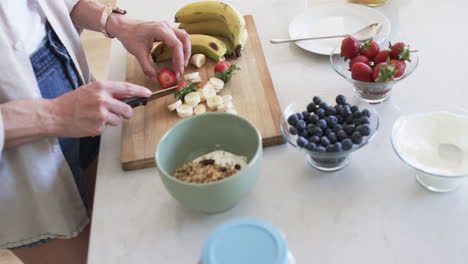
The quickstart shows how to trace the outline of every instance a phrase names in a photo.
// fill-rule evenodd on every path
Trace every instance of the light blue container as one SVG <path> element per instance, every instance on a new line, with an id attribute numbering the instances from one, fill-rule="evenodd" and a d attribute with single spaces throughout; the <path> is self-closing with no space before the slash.
<path id="1" fill-rule="evenodd" d="M 245 218 L 227 222 L 219 227 L 211 233 L 203 248 L 202 257 L 202 264 L 282 264 L 295 263 L 292 261 L 288 260 L 288 249 L 285 237 L 272 224 L 258 219 L 250 218 Z"/>

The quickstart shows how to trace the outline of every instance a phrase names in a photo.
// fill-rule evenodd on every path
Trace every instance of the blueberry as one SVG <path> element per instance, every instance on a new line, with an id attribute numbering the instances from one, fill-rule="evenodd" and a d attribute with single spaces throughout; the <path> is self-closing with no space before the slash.
<path id="1" fill-rule="evenodd" d="M 326 146 L 326 151 L 329 152 L 335 152 L 335 147 L 332 143 L 331 145 Z"/>
<path id="2" fill-rule="evenodd" d="M 342 124 L 344 122 L 344 118 L 340 115 L 337 116 L 338 122 L 340 124 Z"/>
<path id="3" fill-rule="evenodd" d="M 327 111 L 327 115 L 329 116 L 336 115 L 336 113 L 337 113 L 335 108 L 331 106 L 328 106 Z"/>
<path id="4" fill-rule="evenodd" d="M 340 112 L 342 108 L 342 106 L 340 105 L 335 105 L 334 107 L 338 114 L 339 112 L 340 114 Z"/>
<path id="5" fill-rule="evenodd" d="M 342 151 L 342 147 L 343 149 L 342 144 L 343 143 L 337 142 L 334 144 L 335 150 L 337 152 L 338 152 Z"/>
<path id="6" fill-rule="evenodd" d="M 295 125 L 298 120 L 297 116 L 294 114 L 290 116 L 289 115 L 287 122 L 288 120 L 288 124 L 293 125 Z"/>
<path id="7" fill-rule="evenodd" d="M 312 124 L 308 124 L 306 130 L 311 134 L 313 134 L 313 131 L 315 127 L 316 126 Z"/>
<path id="8" fill-rule="evenodd" d="M 351 106 L 350 111 L 351 109 L 352 113 L 358 112 L 359 110 L 359 108 L 356 104 L 355 106 Z"/>
<path id="9" fill-rule="evenodd" d="M 311 113 L 314 112 L 315 112 L 316 108 L 316 104 L 312 102 L 308 104 L 307 107 L 307 111 Z"/>
<path id="10" fill-rule="evenodd" d="M 346 117 L 352 114 L 351 110 L 349 106 L 345 105 L 344 108 L 343 106 L 340 112 L 341 116 Z"/>
<path id="11" fill-rule="evenodd" d="M 316 126 L 322 129 L 325 129 L 327 126 L 327 122 L 323 119 L 321 119 L 317 121 Z"/>
<path id="12" fill-rule="evenodd" d="M 365 116 L 362 116 L 359 120 L 359 124 L 370 124 L 370 120 L 369 117 Z"/>
<path id="13" fill-rule="evenodd" d="M 314 143 L 316 143 L 316 144 L 320 142 L 320 137 L 316 135 L 315 135 L 309 138 L 310 143 L 311 142 Z"/>
<path id="14" fill-rule="evenodd" d="M 301 147 L 305 147 L 308 143 L 307 139 L 306 139 L 303 137 L 298 137 L 297 141 L 297 145 Z"/>
<path id="15" fill-rule="evenodd" d="M 313 103 L 314 101 L 315 105 L 319 105 L 322 101 L 322 99 L 318 96 L 314 96 L 313 99 Z"/>
<path id="16" fill-rule="evenodd" d="M 341 130 L 343 130 L 343 126 L 341 124 L 337 124 L 333 127 L 333 131 L 336 133 Z"/>
<path id="17" fill-rule="evenodd" d="M 362 110 L 361 114 L 362 112 L 362 116 L 365 116 L 370 117 L 371 115 L 369 110 L 367 109 L 363 109 L 365 110 Z"/>
<path id="18" fill-rule="evenodd" d="M 327 135 L 328 139 L 329 139 L 330 143 L 334 144 L 338 140 L 336 134 L 333 132 L 331 132 L 331 133 Z"/>
<path id="19" fill-rule="evenodd" d="M 305 121 L 303 120 L 298 120 L 296 124 L 296 128 L 299 130 L 305 130 L 307 125 Z"/>
<path id="20" fill-rule="evenodd" d="M 319 105 L 319 107 L 325 110 L 329 109 L 328 108 L 328 104 L 325 102 L 321 102 Z"/>
<path id="21" fill-rule="evenodd" d="M 324 135 L 328 136 L 329 134 L 333 132 L 333 130 L 332 129 L 327 127 L 327 128 L 324 129 Z"/>
<path id="22" fill-rule="evenodd" d="M 329 145 L 330 144 L 330 140 L 325 136 L 322 136 L 320 141 L 321 145 L 325 147 Z"/>
<path id="23" fill-rule="evenodd" d="M 338 120 L 337 117 L 332 115 L 332 116 L 327 117 L 327 119 L 326 119 L 328 127 L 332 128 L 336 125 L 338 124 Z"/>
<path id="24" fill-rule="evenodd" d="M 318 146 L 316 150 L 318 152 L 326 152 L 326 148 L 322 146 Z"/>
<path id="25" fill-rule="evenodd" d="M 363 139 L 362 135 L 358 132 L 357 131 L 353 133 L 351 137 L 352 141 L 354 144 L 358 144 L 362 143 L 362 139 Z"/>
<path id="26" fill-rule="evenodd" d="M 365 124 L 363 125 L 361 125 L 356 128 L 356 129 L 361 135 L 365 136 L 369 136 L 371 132 L 371 129 L 369 125 Z"/>
<path id="27" fill-rule="evenodd" d="M 304 118 L 303 114 L 301 113 L 296 113 L 296 115 L 298 119 L 299 120 L 303 120 Z"/>
<path id="28" fill-rule="evenodd" d="M 313 136 L 316 136 L 321 137 L 323 135 L 323 131 L 322 129 L 318 127 L 314 127 L 310 134 Z"/>
<path id="29" fill-rule="evenodd" d="M 353 119 L 357 119 L 361 118 L 362 114 L 361 112 L 357 111 L 352 114 Z"/>
<path id="30" fill-rule="evenodd" d="M 321 108 L 320 108 L 316 110 L 316 115 L 320 118 L 321 118 L 325 117 L 326 113 L 325 109 Z"/>
<path id="31" fill-rule="evenodd" d="M 343 126 L 344 130 L 348 135 L 352 135 L 352 134 L 355 130 L 355 125 L 353 124 L 348 124 Z"/>
<path id="32" fill-rule="evenodd" d="M 346 139 L 348 137 L 347 133 L 343 130 L 341 130 L 336 133 L 338 140 L 341 140 L 339 141 Z"/>
<path id="33" fill-rule="evenodd" d="M 302 114 L 303 116 L 303 120 L 307 122 L 309 122 L 310 113 L 308 111 L 304 111 Z"/>
<path id="34" fill-rule="evenodd" d="M 315 114 L 311 114 L 309 117 L 309 122 L 313 124 L 315 124 L 320 118 L 316 115 Z"/>
<path id="35" fill-rule="evenodd" d="M 295 135 L 299 134 L 298 133 L 297 129 L 296 128 L 291 126 L 289 129 L 290 134 Z"/>
<path id="36" fill-rule="evenodd" d="M 314 143 L 309 143 L 306 145 L 306 149 L 311 151 L 315 151 L 317 149 L 317 145 Z"/>
<path id="37" fill-rule="evenodd" d="M 345 122 L 349 124 L 354 124 L 354 120 L 355 121 L 352 116 L 353 115 L 349 115 L 345 118 Z"/>
<path id="38" fill-rule="evenodd" d="M 338 105 L 342 105 L 346 103 L 346 97 L 342 95 L 338 95 L 336 98 L 336 102 Z"/>
<path id="39" fill-rule="evenodd" d="M 348 138 L 346 140 L 345 138 L 342 142 L 341 141 L 343 150 L 350 150 L 352 148 L 353 144 L 352 140 Z"/>
<path id="40" fill-rule="evenodd" d="M 308 132 L 305 130 L 301 131 L 299 131 L 298 135 L 301 137 L 308 138 L 310 136 Z"/>

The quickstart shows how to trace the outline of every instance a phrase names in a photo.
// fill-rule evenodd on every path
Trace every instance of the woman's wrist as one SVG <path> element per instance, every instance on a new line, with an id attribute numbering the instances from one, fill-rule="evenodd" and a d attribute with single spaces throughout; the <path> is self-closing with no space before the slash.
<path id="1" fill-rule="evenodd" d="M 126 16 L 119 14 L 115 13 L 111 13 L 113 14 L 110 14 L 107 21 L 106 26 L 107 33 L 111 36 L 116 38 L 120 40 L 122 34 L 126 29 L 129 24 L 128 22 L 128 18 Z"/>

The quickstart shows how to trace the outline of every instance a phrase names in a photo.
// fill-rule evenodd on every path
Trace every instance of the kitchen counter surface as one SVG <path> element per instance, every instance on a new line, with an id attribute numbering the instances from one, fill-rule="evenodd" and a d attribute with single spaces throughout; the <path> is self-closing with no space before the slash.
<path id="1" fill-rule="evenodd" d="M 222 214 L 208 215 L 197 213 L 181 207 L 164 188 L 156 168 L 124 172 L 119 163 L 121 127 L 108 128 L 102 138 L 92 224 L 89 264 L 145 263 L 166 263 L 185 264 L 197 262 L 203 244 L 208 235 L 215 227 L 228 220 L 245 216 L 262 218 L 274 224 L 287 235 L 289 247 L 297 259 L 297 263 L 319 263 L 323 264 L 354 263 L 364 264 L 417 263 L 442 263 L 459 264 L 466 263 L 468 258 L 468 185 L 446 194 L 431 193 L 417 184 L 412 170 L 399 159 L 392 150 L 390 138 L 392 124 L 400 115 L 447 105 L 466 108 L 468 94 L 465 77 L 468 54 L 462 50 L 468 41 L 468 35 L 463 33 L 468 5 L 468 1 L 411 0 L 394 0 L 379 9 L 392 21 L 392 33 L 390 39 L 407 41 L 419 51 L 420 65 L 414 74 L 397 85 L 390 101 L 376 106 L 381 118 L 381 126 L 375 139 L 369 145 L 353 154 L 351 164 L 339 172 L 327 173 L 312 169 L 306 162 L 304 154 L 287 145 L 283 145 L 265 149 L 261 174 L 252 193 L 235 208 Z M 340 93 L 352 97 L 352 87 L 332 70 L 327 56 L 315 55 L 302 50 L 293 44 L 270 45 L 268 39 L 288 36 L 288 23 L 307 6 L 313 6 L 319 0 L 255 0 L 249 1 L 233 0 L 228 2 L 237 7 L 242 14 L 253 14 L 282 109 L 292 101 L 305 102 L 317 94 L 329 100 Z M 171 21 L 177 9 L 190 1 L 142 1 L 119 0 L 119 6 L 126 8 L 131 16 L 136 18 Z M 125 80 L 125 52 L 120 44 L 114 40 L 111 54 L 110 79 Z"/>

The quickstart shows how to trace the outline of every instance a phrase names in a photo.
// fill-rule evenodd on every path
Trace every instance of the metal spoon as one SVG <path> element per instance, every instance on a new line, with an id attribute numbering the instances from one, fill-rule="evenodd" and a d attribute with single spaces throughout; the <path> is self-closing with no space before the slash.
<path id="1" fill-rule="evenodd" d="M 269 43 L 276 44 L 292 42 L 308 40 L 326 39 L 331 38 L 336 38 L 353 36 L 355 38 L 360 41 L 365 41 L 370 39 L 381 31 L 383 27 L 383 25 L 379 23 L 374 23 L 372 24 L 367 26 L 351 34 L 346 34 L 329 36 L 315 37 L 296 38 L 292 39 L 271 39 Z"/>

